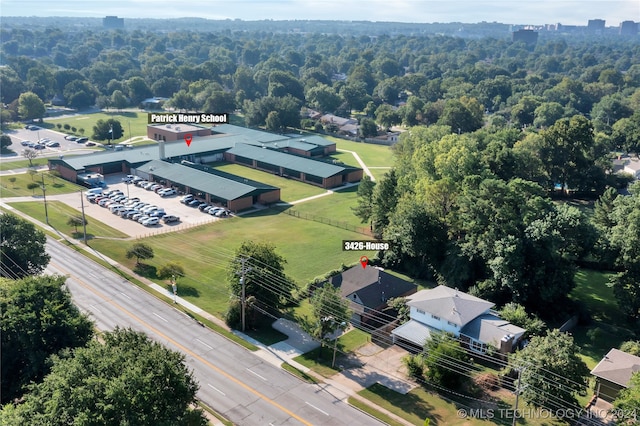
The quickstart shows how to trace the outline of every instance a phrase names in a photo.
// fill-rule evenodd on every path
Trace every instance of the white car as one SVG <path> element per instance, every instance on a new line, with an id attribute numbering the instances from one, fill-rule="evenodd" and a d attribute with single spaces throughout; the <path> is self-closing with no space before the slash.
<path id="1" fill-rule="evenodd" d="M 143 225 L 146 226 L 153 226 L 159 224 L 159 218 L 157 217 L 150 217 L 142 222 Z"/>
<path id="2" fill-rule="evenodd" d="M 158 192 L 158 195 L 162 196 L 160 197 L 165 197 L 175 195 L 177 194 L 177 191 L 175 189 L 171 188 L 167 188 Z"/>

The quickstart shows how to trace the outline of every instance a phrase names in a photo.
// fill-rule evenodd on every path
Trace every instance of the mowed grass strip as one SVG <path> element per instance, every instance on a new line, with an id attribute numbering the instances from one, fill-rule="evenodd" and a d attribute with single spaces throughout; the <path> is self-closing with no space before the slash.
<path id="1" fill-rule="evenodd" d="M 232 174 L 263 183 L 281 188 L 281 197 L 282 201 L 289 202 L 321 194 L 327 191 L 322 188 L 294 180 L 278 176 L 274 174 L 265 172 L 248 167 L 236 164 L 224 163 L 220 162 L 210 164 L 210 166 L 220 171 Z"/>
<path id="2" fill-rule="evenodd" d="M 0 171 L 14 170 L 24 168 L 30 167 L 29 160 L 25 159 L 18 159 L 14 160 L 11 158 L 4 159 L 0 164 Z M 44 166 L 48 164 L 48 158 L 40 157 L 42 158 L 36 158 L 32 160 L 33 167 L 37 167 Z M 18 152 L 22 152 L 22 149 L 18 149 L 16 146 L 15 151 Z M 1 179 L 5 180 L 8 176 L 2 176 Z M 23 158 L 21 157 L 14 157 L 17 158 Z"/>
<path id="3" fill-rule="evenodd" d="M 0 177 L 0 198 L 32 196 L 37 196 L 42 197 L 43 194 L 40 186 L 33 189 L 27 188 L 30 183 L 41 185 L 44 177 L 44 182 L 47 196 L 64 194 L 81 191 L 87 189 L 80 186 L 60 178 L 55 177 L 48 172 L 37 172 L 33 173 L 23 173 L 5 176 Z M 14 182 L 11 181 L 15 178 Z"/>
<path id="4" fill-rule="evenodd" d="M 393 166 L 394 157 L 393 152 L 390 146 L 350 141 L 330 136 L 325 136 L 326 139 L 336 142 L 336 146 L 338 150 L 346 150 L 356 152 L 363 162 L 369 167 L 388 167 Z M 346 162 L 346 164 L 352 164 Z"/>
<path id="5" fill-rule="evenodd" d="M 76 216 L 81 216 L 81 213 L 77 210 L 60 201 L 47 201 L 47 209 L 49 221 L 49 225 L 56 229 L 64 234 L 71 235 L 75 238 L 83 238 L 83 226 L 78 226 L 78 232 L 75 234 L 75 228 L 67 224 L 69 217 Z M 105 224 L 90 216 L 85 215 L 87 222 L 87 237 L 90 238 L 100 237 L 105 238 L 126 238 L 129 236 Z M 45 224 L 46 222 L 44 203 L 42 199 L 38 201 L 18 202 L 9 203 L 10 206 Z M 118 244 L 123 245 L 119 240 Z"/>
<path id="6" fill-rule="evenodd" d="M 245 240 L 272 243 L 277 251 L 286 260 L 285 271 L 301 287 L 315 277 L 337 268 L 343 263 L 348 264 L 357 262 L 362 255 L 372 256 L 374 252 L 342 252 L 342 240 L 359 239 L 361 235 L 342 229 L 266 210 L 255 214 L 224 220 L 179 232 L 162 234 L 141 240 L 154 248 L 155 257 L 145 262 L 155 269 L 170 261 L 179 261 L 185 268 L 186 276 L 178 281 L 178 291 L 181 296 L 214 315 L 222 317 L 228 308 L 230 294 L 228 287 L 226 269 L 237 248 Z M 121 242 L 99 239 L 89 243 L 93 248 L 131 268 L 135 269 L 135 259 L 126 259 L 125 252 L 134 241 L 127 244 Z"/>

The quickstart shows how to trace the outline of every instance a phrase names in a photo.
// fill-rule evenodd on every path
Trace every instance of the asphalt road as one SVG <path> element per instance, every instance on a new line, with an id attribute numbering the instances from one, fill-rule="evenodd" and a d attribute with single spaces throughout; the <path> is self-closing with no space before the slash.
<path id="1" fill-rule="evenodd" d="M 313 385 L 303 382 L 282 370 L 264 361 L 249 351 L 199 325 L 185 314 L 145 292 L 113 272 L 99 265 L 52 239 L 48 239 L 47 246 L 51 259 L 47 272 L 68 275 L 67 284 L 75 302 L 81 310 L 89 314 L 100 330 L 112 330 L 115 326 L 128 327 L 143 332 L 164 345 L 185 354 L 187 362 L 200 384 L 198 398 L 238 425 L 358 425 L 381 424 L 374 419 L 348 405 L 323 385 Z"/>

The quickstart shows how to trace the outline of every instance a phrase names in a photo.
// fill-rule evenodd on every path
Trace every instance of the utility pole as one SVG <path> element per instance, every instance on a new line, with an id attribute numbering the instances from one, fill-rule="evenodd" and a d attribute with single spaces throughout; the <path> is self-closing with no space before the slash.
<path id="1" fill-rule="evenodd" d="M 245 266 L 247 258 L 241 256 L 241 269 L 240 273 L 241 275 L 240 279 L 240 283 L 242 287 L 241 294 L 241 322 L 242 330 L 244 333 L 246 326 L 245 314 L 246 306 L 246 282 L 245 275 L 248 271 Z"/>
<path id="2" fill-rule="evenodd" d="M 522 388 L 521 387 L 521 377 L 522 373 L 525 369 L 525 367 L 518 367 L 517 372 L 518 370 L 518 379 L 517 386 L 515 390 L 516 395 L 515 406 L 513 414 L 512 426 L 515 426 L 516 423 L 518 406 L 520 392 L 524 389 Z"/>
<path id="3" fill-rule="evenodd" d="M 175 275 L 172 275 L 172 287 L 174 298 L 174 304 L 178 303 L 177 302 L 177 286 L 176 279 Z"/>
<path id="4" fill-rule="evenodd" d="M 86 222 L 84 206 L 82 194 L 82 191 L 80 191 L 81 201 L 82 220 L 83 222 L 83 239 L 86 246 L 87 244 L 87 239 L 86 226 Z"/>
<path id="5" fill-rule="evenodd" d="M 41 175 L 42 179 L 42 182 L 41 187 L 43 194 L 44 203 L 45 213 L 45 218 L 47 226 L 49 224 L 48 217 L 48 213 L 46 197 L 46 189 L 44 181 L 44 174 Z"/>

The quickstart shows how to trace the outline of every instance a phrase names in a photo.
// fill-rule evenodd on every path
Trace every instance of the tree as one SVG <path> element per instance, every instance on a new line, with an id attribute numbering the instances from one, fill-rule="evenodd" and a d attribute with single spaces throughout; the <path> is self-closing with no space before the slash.
<path id="1" fill-rule="evenodd" d="M 632 424 L 637 422 L 637 413 L 640 412 L 640 373 L 634 371 L 626 388 L 621 389 L 613 404 L 615 408 L 613 411 L 617 422 L 621 424 Z"/>
<path id="2" fill-rule="evenodd" d="M 156 274 L 160 279 L 165 279 L 177 280 L 177 278 L 185 276 L 185 271 L 183 266 L 178 262 L 169 262 L 159 267 Z"/>
<path id="3" fill-rule="evenodd" d="M 89 107 L 94 105 L 98 93 L 94 86 L 89 81 L 83 80 L 73 80 L 65 86 L 63 93 L 68 106 L 80 109 Z"/>
<path id="4" fill-rule="evenodd" d="M 542 336 L 546 328 L 546 324 L 535 315 L 533 314 L 528 314 L 523 306 L 519 304 L 511 302 L 506 304 L 500 311 L 500 317 L 506 321 L 519 327 L 525 328 L 527 337 L 532 336 Z"/>
<path id="5" fill-rule="evenodd" d="M 514 355 L 510 364 L 510 369 L 520 369 L 523 399 L 529 403 L 552 410 L 578 406 L 576 395 L 585 396 L 587 389 L 589 369 L 579 355 L 580 349 L 575 343 L 572 336 L 555 329 L 548 332 L 546 336 L 534 336 L 526 347 Z"/>
<path id="6" fill-rule="evenodd" d="M 377 126 L 374 120 L 369 118 L 364 118 L 360 120 L 360 124 L 359 129 L 361 137 L 368 138 L 377 136 L 378 132 Z"/>
<path id="7" fill-rule="evenodd" d="M 0 274 L 5 277 L 12 278 L 21 278 L 31 275 L 36 275 L 42 272 L 49 262 L 50 256 L 46 253 L 45 246 L 46 238 L 44 233 L 36 228 L 33 224 L 10 213 L 4 213 L 0 215 L 1 267 Z"/>
<path id="8" fill-rule="evenodd" d="M 37 150 L 29 148 L 27 148 L 22 151 L 22 156 L 27 159 L 28 159 L 29 163 L 29 167 L 33 167 L 33 160 L 39 155 Z"/>
<path id="9" fill-rule="evenodd" d="M 44 115 L 46 110 L 43 101 L 35 93 L 31 92 L 25 92 L 20 95 L 18 99 L 18 111 L 21 117 L 26 120 L 41 119 Z"/>
<path id="10" fill-rule="evenodd" d="M 357 194 L 357 206 L 351 208 L 354 214 L 361 219 L 361 223 L 365 223 L 370 222 L 373 211 L 373 194 L 376 183 L 367 175 L 364 175 L 359 184 Z"/>
<path id="11" fill-rule="evenodd" d="M 35 193 L 35 189 L 40 187 L 40 184 L 33 182 L 31 182 L 27 184 L 27 189 L 33 190 L 32 191 L 32 195 L 36 194 Z"/>
<path id="12" fill-rule="evenodd" d="M 111 119 L 105 120 L 99 119 L 96 124 L 93 128 L 93 132 L 92 139 L 99 140 L 99 141 L 106 140 L 112 141 L 121 138 L 124 133 L 121 123 L 117 120 L 112 118 Z"/>
<path id="13" fill-rule="evenodd" d="M 275 248 L 272 244 L 250 241 L 245 241 L 235 250 L 235 255 L 227 267 L 227 279 L 233 296 L 241 299 L 242 291 L 241 279 L 244 275 L 245 297 L 254 296 L 257 304 L 264 309 L 278 310 L 291 302 L 291 294 L 296 284 L 284 272 L 284 267 L 286 260 L 276 252 Z"/>
<path id="14" fill-rule="evenodd" d="M 394 211 L 398 201 L 397 192 L 397 180 L 395 170 L 393 169 L 386 173 L 381 181 L 376 184 L 373 193 L 373 201 L 371 219 L 374 233 L 381 236 L 384 230 L 389 223 L 389 220 Z"/>
<path id="15" fill-rule="evenodd" d="M 339 330 L 345 330 L 348 324 L 351 314 L 349 307 L 349 302 L 341 296 L 340 289 L 328 283 L 316 289 L 315 289 L 310 300 L 311 308 L 310 328 L 310 333 L 316 340 L 320 340 L 324 344 L 327 339 L 337 338 L 334 334 Z"/>
<path id="16" fill-rule="evenodd" d="M 166 348 L 140 332 L 117 328 L 112 332 L 105 333 L 101 336 L 104 343 L 94 340 L 86 345 L 52 358 L 51 371 L 42 382 L 31 386 L 22 403 L 8 413 L 22 420 L 22 424 L 67 424 L 81 422 L 85 424 L 117 424 L 158 425 L 179 424 L 206 425 L 206 421 L 200 409 L 192 410 L 191 406 L 196 403 L 197 381 L 186 365 L 184 355 Z"/>
<path id="17" fill-rule="evenodd" d="M 0 280 L 0 314 L 2 370 L 2 404 L 21 396 L 26 385 L 33 381 L 40 381 L 49 370 L 48 357 L 58 353 L 63 349 L 84 346 L 93 336 L 93 325 L 86 315 L 82 314 L 73 303 L 70 294 L 64 285 L 66 278 L 62 276 L 41 276 L 27 277 L 16 281 Z"/>
<path id="18" fill-rule="evenodd" d="M 627 341 L 623 342 L 620 346 L 620 350 L 635 356 L 640 356 L 640 341 L 634 340 L 636 341 Z"/>
<path id="19" fill-rule="evenodd" d="M 128 105 L 128 101 L 126 97 L 124 95 L 121 90 L 114 90 L 111 97 L 111 105 L 118 110 L 120 110 L 124 108 Z"/>
<path id="20" fill-rule="evenodd" d="M 468 363 L 468 356 L 466 350 L 462 348 L 460 344 L 453 335 L 446 333 L 432 333 L 430 338 L 425 342 L 423 359 L 426 368 L 425 377 L 436 384 L 442 386 L 452 389 L 458 389 L 467 379 L 455 365 Z"/>
<path id="21" fill-rule="evenodd" d="M 335 90 L 331 87 L 325 84 L 318 84 L 309 89 L 306 96 L 307 99 L 310 104 L 321 112 L 333 112 L 339 107 L 342 101 L 339 95 L 335 93 Z"/>
<path id="22" fill-rule="evenodd" d="M 277 111 L 270 111 L 267 116 L 265 123 L 266 129 L 275 132 L 281 132 L 282 130 L 282 125 L 279 114 Z"/>
<path id="23" fill-rule="evenodd" d="M 4 150 L 9 147 L 12 143 L 10 136 L 4 134 L 0 136 L 0 149 Z"/>
<path id="24" fill-rule="evenodd" d="M 154 258 L 154 252 L 152 247 L 147 244 L 143 243 L 136 243 L 127 250 L 126 255 L 127 259 L 136 258 L 136 265 L 139 266 L 140 264 L 140 259 L 145 260 Z"/>
<path id="25" fill-rule="evenodd" d="M 126 81 L 126 85 L 128 89 L 128 94 L 132 104 L 137 105 L 141 103 L 145 99 L 149 98 L 153 95 L 152 92 L 143 78 L 138 76 L 136 76 Z"/>
<path id="26" fill-rule="evenodd" d="M 86 225 L 88 222 L 81 216 L 70 216 L 67 222 L 67 225 L 75 227 L 74 228 L 74 232 L 77 233 L 77 227 L 80 226 Z"/>

